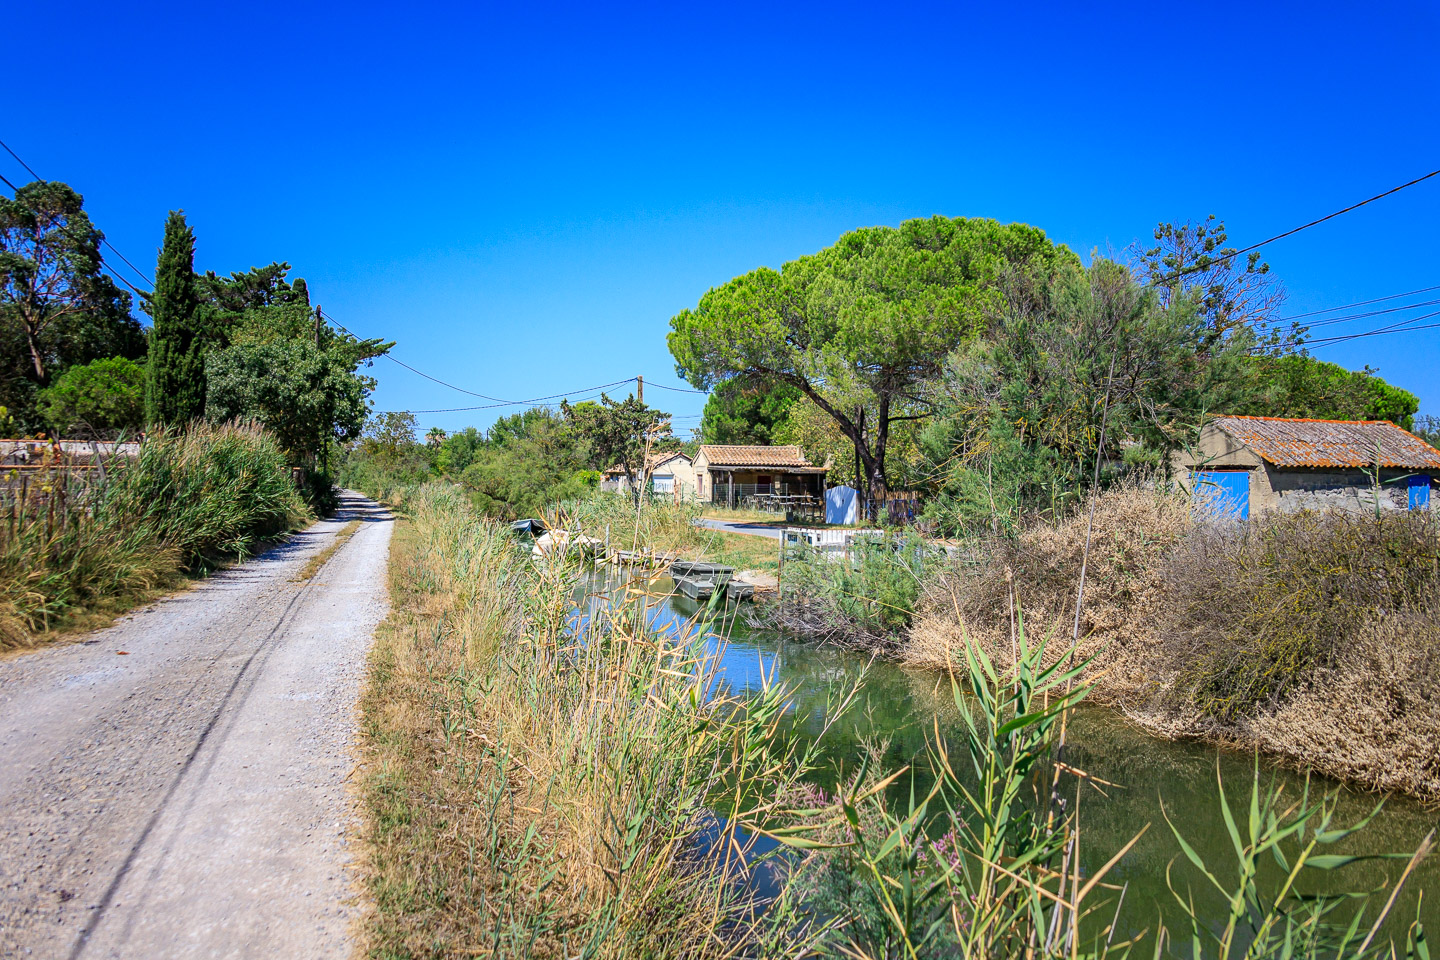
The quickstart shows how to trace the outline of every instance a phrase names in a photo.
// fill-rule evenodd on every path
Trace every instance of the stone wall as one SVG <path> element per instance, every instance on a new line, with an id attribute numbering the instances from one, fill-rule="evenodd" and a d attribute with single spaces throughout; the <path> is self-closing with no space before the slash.
<path id="1" fill-rule="evenodd" d="M 1376 512 L 1377 496 L 1373 476 L 1363 471 L 1288 471 L 1271 468 L 1267 471 L 1273 498 L 1272 507 L 1286 513 L 1293 513 L 1308 510 L 1333 510 L 1372 513 Z M 1401 471 L 1382 471 L 1378 499 L 1380 510 L 1405 510 L 1408 506 L 1408 488 Z"/>

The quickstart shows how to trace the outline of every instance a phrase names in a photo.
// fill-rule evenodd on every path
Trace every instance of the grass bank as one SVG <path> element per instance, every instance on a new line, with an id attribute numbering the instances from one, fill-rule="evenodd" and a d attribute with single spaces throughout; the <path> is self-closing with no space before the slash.
<path id="1" fill-rule="evenodd" d="M 643 593 L 615 606 L 602 605 L 583 625 L 569 621 L 576 571 L 560 563 L 535 565 L 499 525 L 476 516 L 460 490 L 436 484 L 405 494 L 391 560 L 392 614 L 377 634 L 362 710 L 366 748 L 363 785 L 373 911 L 366 933 L 371 957 L 700 957 L 769 954 L 775 936 L 796 947 L 806 926 L 762 921 L 745 875 L 748 841 L 738 827 L 793 791 L 807 761 L 791 754 L 774 726 L 782 706 L 780 691 L 742 703 L 723 696 L 707 698 L 717 661 L 699 638 L 660 637 L 648 632 Z M 732 815 L 724 821 L 709 811 L 719 806 Z"/>
<path id="2" fill-rule="evenodd" d="M 43 470 L 7 486 L 4 518 L 0 518 L 0 649 L 29 646 L 68 628 L 90 625 L 216 564 L 244 558 L 260 543 L 296 528 L 310 518 L 279 445 L 258 427 L 196 425 L 187 430 L 152 434 L 135 459 L 113 458 L 102 471 Z"/>

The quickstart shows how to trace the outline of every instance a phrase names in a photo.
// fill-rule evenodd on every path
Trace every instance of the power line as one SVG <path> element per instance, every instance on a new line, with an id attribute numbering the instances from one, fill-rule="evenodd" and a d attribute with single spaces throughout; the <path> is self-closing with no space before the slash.
<path id="1" fill-rule="evenodd" d="M 493 409 L 531 402 L 532 401 L 517 401 L 513 402 L 453 408 L 430 409 L 420 410 L 409 410 L 405 412 L 420 414 L 427 414 L 461 412 L 468 412 Z M 579 403 L 595 399 L 601 395 L 598 391 L 586 394 L 586 391 L 575 391 L 585 395 L 575 398 L 574 402 Z M 553 407 L 559 405 L 552 403 L 536 404 L 540 406 Z M 556 394 L 557 397 L 570 397 L 574 394 Z"/>
<path id="2" fill-rule="evenodd" d="M 460 412 L 539 403 L 545 401 L 571 397 L 577 394 L 588 394 L 633 382 L 638 378 L 632 377 L 607 383 L 525 400 L 505 400 L 466 389 L 427 374 L 387 353 L 382 355 L 408 370 L 426 379 L 464 394 L 492 401 L 491 404 L 439 410 L 411 411 L 421 413 Z M 362 339 L 331 316 L 322 314 L 322 316 L 343 332 L 358 339 Z"/>
<path id="3" fill-rule="evenodd" d="M 1411 319 L 1395 323 L 1367 332 L 1323 338 L 1305 343 L 1306 347 L 1326 346 L 1346 341 L 1380 335 L 1398 333 L 1406 333 L 1440 327 L 1440 323 L 1415 326 L 1418 322 L 1440 316 L 1440 311 L 1435 311 Z"/>
<path id="4" fill-rule="evenodd" d="M 1382 302 L 1412 295 L 1440 290 L 1440 285 L 1437 285 L 1378 298 L 1341 305 L 1283 318 L 1278 318 L 1275 322 L 1287 322 L 1327 313 L 1331 313 L 1341 310 Z"/>
<path id="5" fill-rule="evenodd" d="M 1165 283 L 1209 267 L 1217 263 L 1234 258 L 1332 219 L 1404 189 L 1413 186 L 1440 174 L 1440 169 L 1436 170 L 1320 218 L 1259 242 L 1227 254 L 1223 253 L 1214 259 L 1182 269 L 1156 281 L 1156 283 Z"/>
<path id="6" fill-rule="evenodd" d="M 1303 329 L 1309 329 L 1394 313 L 1440 304 L 1440 298 L 1393 307 L 1341 317 L 1327 319 L 1303 325 Z M 1269 327 L 1273 330 L 1286 321 L 1277 320 L 1268 322 Z"/>
<path id="7" fill-rule="evenodd" d="M 647 385 L 651 387 L 679 393 L 683 393 L 707 395 L 708 391 L 695 390 L 691 389 L 666 386 L 658 383 L 647 381 Z"/>
<path id="8" fill-rule="evenodd" d="M 155 282 L 150 279 L 121 253 L 102 233 L 101 242 L 126 264 L 147 284 L 153 287 Z M 38 181 L 45 180 L 1 139 L 0 145 Z M 132 290 L 143 297 L 149 294 L 139 290 L 127 280 L 119 275 L 113 268 L 109 268 L 110 273 Z M 18 188 L 6 178 L 0 177 L 11 189 L 18 192 Z M 108 266 L 101 256 L 102 265 Z"/>
<path id="9" fill-rule="evenodd" d="M 150 294 L 137 288 L 124 277 L 118 273 L 106 262 L 102 255 L 99 259 L 99 266 L 106 271 L 109 275 L 123 284 L 143 298 Z M 0 182 L 4 182 L 13 191 L 18 192 L 18 188 L 4 176 L 0 174 Z"/>

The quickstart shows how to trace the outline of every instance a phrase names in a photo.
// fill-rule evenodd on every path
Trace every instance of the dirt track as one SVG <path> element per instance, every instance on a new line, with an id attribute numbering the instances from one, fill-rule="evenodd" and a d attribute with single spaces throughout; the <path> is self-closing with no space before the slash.
<path id="1" fill-rule="evenodd" d="M 357 907 L 346 837 L 351 817 L 347 786 L 356 731 L 354 705 L 373 628 L 385 614 L 390 517 L 372 502 L 350 494 L 335 519 L 318 524 L 274 550 L 74 644 L 0 660 L 0 956 L 76 958 L 149 957 L 346 957 L 352 948 L 348 929 Z M 293 581 L 308 558 L 326 547 L 350 519 L 367 520 L 308 582 Z"/>

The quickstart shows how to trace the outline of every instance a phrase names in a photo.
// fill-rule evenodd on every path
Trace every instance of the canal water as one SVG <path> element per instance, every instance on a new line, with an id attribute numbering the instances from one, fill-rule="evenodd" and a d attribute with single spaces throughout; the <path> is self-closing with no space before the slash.
<path id="1" fill-rule="evenodd" d="M 1149 831 L 1109 873 L 1106 880 L 1127 886 L 1116 939 L 1155 930 L 1159 916 L 1175 936 L 1188 937 L 1187 923 L 1166 883 L 1167 865 L 1177 889 L 1193 897 L 1212 926 L 1224 924 L 1221 897 L 1186 860 L 1166 821 L 1165 813 L 1222 883 L 1231 884 L 1239 867 L 1221 813 L 1217 773 L 1243 830 L 1255 771 L 1256 757 L 1200 743 L 1164 740 L 1148 734 L 1110 708 L 1082 705 L 1072 717 L 1067 762 L 1114 786 L 1084 789 L 1079 802 L 1082 873 L 1098 869 L 1148 823 Z M 826 791 L 834 789 L 838 771 L 855 771 L 866 751 L 880 750 L 885 770 L 913 767 L 917 796 L 930 787 L 927 757 L 936 719 L 951 748 L 952 762 L 964 760 L 959 717 L 947 680 L 933 671 L 909 668 L 850 652 L 747 628 L 732 609 L 718 635 L 706 641 L 721 651 L 721 680 L 735 694 L 758 689 L 767 681 L 793 691 L 790 716 L 798 737 L 818 737 L 837 692 L 863 673 L 866 678 L 858 700 L 820 742 L 825 761 L 811 779 Z M 1352 854 L 1411 853 L 1440 821 L 1440 812 L 1404 798 L 1391 798 L 1362 834 L 1318 852 Z M 1430 932 L 1440 929 L 1440 859 L 1439 854 L 1422 863 L 1398 899 L 1384 932 L 1401 939 L 1416 915 L 1424 889 L 1423 921 Z M 1405 860 L 1365 862 L 1310 881 L 1303 892 L 1372 889 L 1400 875 Z M 1340 790 L 1337 825 L 1350 825 L 1371 813 L 1379 798 L 1312 775 L 1310 790 Z M 656 603 L 651 616 L 654 628 L 688 633 L 699 609 L 695 602 L 678 595 Z M 612 601 L 624 583 L 612 573 L 597 573 L 582 584 L 576 596 L 579 613 Z M 1305 775 L 1262 759 L 1258 763 L 1262 786 L 1278 781 L 1294 803 L 1305 789 Z M 893 799 L 903 808 L 911 788 L 908 777 L 893 787 Z M 650 588 L 663 593 L 670 583 L 662 578 Z"/>

